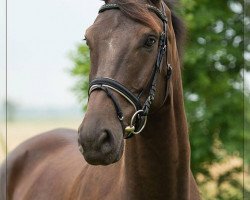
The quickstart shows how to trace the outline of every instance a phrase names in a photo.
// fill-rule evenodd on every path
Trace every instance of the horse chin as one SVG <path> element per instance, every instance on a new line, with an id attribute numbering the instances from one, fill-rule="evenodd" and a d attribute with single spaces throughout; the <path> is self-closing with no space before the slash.
<path id="1" fill-rule="evenodd" d="M 118 144 L 118 147 L 112 150 L 108 153 L 104 154 L 99 152 L 87 152 L 80 150 L 82 154 L 83 155 L 85 160 L 88 164 L 97 166 L 100 165 L 105 166 L 116 163 L 117 162 L 120 160 L 123 154 L 124 141 L 123 143 L 123 140 L 119 146 Z M 82 148 L 80 147 L 79 147 L 80 149 Z"/>
<path id="2" fill-rule="evenodd" d="M 122 139 L 122 141 L 119 148 L 117 152 L 117 154 L 116 158 L 113 163 L 110 164 L 112 164 L 118 162 L 121 158 L 123 154 L 124 148 L 124 142 Z"/>

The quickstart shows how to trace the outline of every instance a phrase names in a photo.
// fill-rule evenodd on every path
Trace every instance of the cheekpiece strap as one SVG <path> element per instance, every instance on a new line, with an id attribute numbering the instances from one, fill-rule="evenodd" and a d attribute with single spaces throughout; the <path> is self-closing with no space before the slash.
<path id="1" fill-rule="evenodd" d="M 148 9 L 154 12 L 162 21 L 167 22 L 168 21 L 166 15 L 165 17 L 165 13 L 164 15 L 163 12 L 161 10 L 154 6 L 147 4 L 146 4 Z"/>

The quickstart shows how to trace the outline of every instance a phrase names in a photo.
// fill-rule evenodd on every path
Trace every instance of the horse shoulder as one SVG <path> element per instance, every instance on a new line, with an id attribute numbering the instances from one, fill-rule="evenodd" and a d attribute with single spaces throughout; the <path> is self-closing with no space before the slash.
<path id="1" fill-rule="evenodd" d="M 8 198 L 9 199 L 13 199 L 13 195 L 18 196 L 17 194 L 22 193 L 22 190 L 18 191 L 18 188 L 22 188 L 24 179 L 32 179 L 28 176 L 32 174 L 34 180 L 35 177 L 36 179 L 34 171 L 55 170 L 55 164 L 52 164 L 51 167 L 48 167 L 50 161 L 56 160 L 62 152 L 69 151 L 73 149 L 77 150 L 77 132 L 73 130 L 69 129 L 56 129 L 36 136 L 26 141 L 21 144 L 9 154 L 6 160 L 2 165 L 0 174 L 1 176 L 1 190 L 0 188 L 1 193 L 0 200 Z M 39 173 L 44 177 L 45 173 Z M 6 186 L 8 190 L 6 195 Z M 69 161 L 71 156 L 69 154 Z"/>

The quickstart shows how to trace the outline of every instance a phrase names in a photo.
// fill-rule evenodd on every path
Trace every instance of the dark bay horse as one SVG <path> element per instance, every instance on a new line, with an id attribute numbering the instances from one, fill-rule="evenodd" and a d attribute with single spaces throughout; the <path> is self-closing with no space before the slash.
<path id="1" fill-rule="evenodd" d="M 152 0 L 107 0 L 94 23 L 86 32 L 86 40 L 90 49 L 91 63 L 89 98 L 87 111 L 83 121 L 78 130 L 59 129 L 44 133 L 28 140 L 20 145 L 8 155 L 7 160 L 1 167 L 1 179 L 0 200 L 122 200 L 195 200 L 200 199 L 198 190 L 190 168 L 190 149 L 188 132 L 183 100 L 180 60 L 181 41 L 183 36 L 181 22 L 175 15 L 172 9 L 172 3 L 168 1 Z"/>

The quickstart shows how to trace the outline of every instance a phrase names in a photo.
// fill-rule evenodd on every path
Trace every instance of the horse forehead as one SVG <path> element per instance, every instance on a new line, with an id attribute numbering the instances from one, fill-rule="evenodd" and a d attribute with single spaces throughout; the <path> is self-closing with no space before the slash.
<path id="1" fill-rule="evenodd" d="M 104 30 L 107 29 L 114 29 L 123 25 L 129 24 L 128 21 L 124 15 L 122 15 L 121 11 L 117 9 L 112 9 L 114 10 L 110 10 L 100 13 L 97 17 L 93 25 L 92 26 L 93 28 L 98 29 Z"/>

